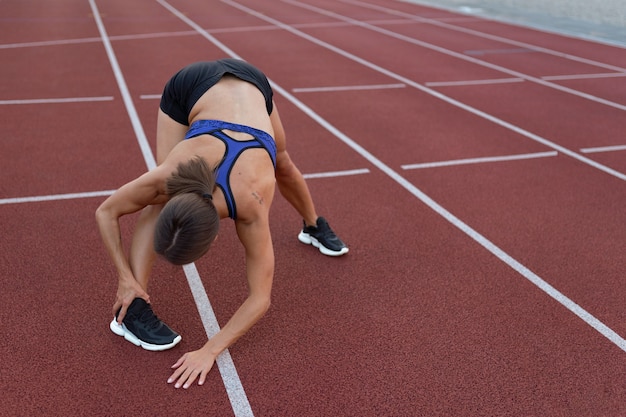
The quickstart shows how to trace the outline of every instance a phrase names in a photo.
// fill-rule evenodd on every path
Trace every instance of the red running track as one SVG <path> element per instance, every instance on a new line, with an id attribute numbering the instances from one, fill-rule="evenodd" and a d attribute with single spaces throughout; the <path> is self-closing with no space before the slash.
<path id="1" fill-rule="evenodd" d="M 625 211 L 626 51 L 615 47 L 401 2 L 376 0 L 236 1 L 60 0 L 52 4 L 30 0 L 0 1 L 0 110 L 2 115 L 0 211 L 3 226 L 0 304 L 4 336 L 0 342 L 1 416 L 205 416 L 626 416 Z M 347 256 L 332 260 L 295 240 L 301 220 L 280 196 L 274 202 L 272 224 L 277 262 L 272 310 L 222 357 L 203 386 L 178 391 L 166 383 L 171 366 L 182 353 L 200 347 L 219 323 L 224 324 L 246 296 L 242 254 L 230 223 L 225 221 L 218 247 L 188 271 L 159 262 L 149 289 L 156 312 L 183 335 L 183 342 L 170 352 L 150 353 L 125 342 L 108 331 L 116 275 L 103 249 L 93 218 L 95 208 L 112 190 L 147 170 L 153 151 L 158 94 L 171 74 L 191 61 L 239 56 L 261 67 L 273 81 L 292 156 L 308 179 L 318 209 L 352 248 Z M 124 237 L 129 239 L 134 220 L 124 221 Z"/>

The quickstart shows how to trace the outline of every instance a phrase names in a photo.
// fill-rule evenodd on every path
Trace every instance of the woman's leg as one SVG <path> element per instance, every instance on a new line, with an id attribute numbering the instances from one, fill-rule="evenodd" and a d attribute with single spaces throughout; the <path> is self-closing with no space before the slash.
<path id="1" fill-rule="evenodd" d="M 136 226 L 131 243 L 129 260 L 131 268 L 136 279 L 142 287 L 146 291 L 151 270 L 156 256 L 153 248 L 154 232 L 155 225 L 162 206 L 148 206 L 141 213 Z M 157 124 L 157 129 L 156 138 L 157 142 L 156 151 L 157 164 L 161 164 L 176 145 L 183 140 L 189 126 L 180 124 L 172 119 L 159 109 Z"/>
<path id="2" fill-rule="evenodd" d="M 277 146 L 276 169 L 276 178 L 278 187 L 281 193 L 303 218 L 307 226 L 315 226 L 318 218 L 310 192 L 306 183 L 300 171 L 292 161 L 289 156 L 286 149 L 286 138 L 283 126 L 275 104 L 274 109 L 270 117 L 274 133 L 274 138 Z"/>
<path id="3" fill-rule="evenodd" d="M 298 237 L 301 242 L 315 246 L 324 254 L 330 256 L 340 256 L 348 252 L 347 246 L 332 230 L 325 219 L 317 215 L 312 198 L 305 180 L 301 173 L 290 158 L 286 150 L 286 136 L 275 105 L 271 117 L 274 136 L 277 145 L 276 176 L 278 187 L 281 193 L 303 218 L 304 226 Z"/>

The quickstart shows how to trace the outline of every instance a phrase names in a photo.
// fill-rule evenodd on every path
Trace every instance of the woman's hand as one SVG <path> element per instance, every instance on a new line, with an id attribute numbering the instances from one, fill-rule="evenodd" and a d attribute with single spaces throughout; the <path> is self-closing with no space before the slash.
<path id="1" fill-rule="evenodd" d="M 117 314 L 117 321 L 120 325 L 125 316 L 129 306 L 135 298 L 142 298 L 148 303 L 150 303 L 150 297 L 134 278 L 130 279 L 120 280 L 118 284 L 118 288 L 115 302 L 113 306 L 113 315 Z"/>
<path id="2" fill-rule="evenodd" d="M 185 353 L 172 367 L 175 371 L 166 382 L 171 383 L 175 382 L 175 388 L 180 388 L 181 386 L 185 389 L 189 388 L 194 381 L 198 378 L 198 385 L 203 385 L 206 379 L 207 374 L 211 369 L 215 361 L 217 355 L 213 355 L 206 344 L 204 347 L 196 351 Z"/>

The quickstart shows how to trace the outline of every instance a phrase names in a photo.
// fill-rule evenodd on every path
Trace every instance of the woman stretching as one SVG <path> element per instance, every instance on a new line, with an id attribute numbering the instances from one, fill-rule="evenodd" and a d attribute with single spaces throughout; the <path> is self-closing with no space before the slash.
<path id="1" fill-rule="evenodd" d="M 287 153 L 284 130 L 272 98 L 273 92 L 263 73 L 243 60 L 225 59 L 216 61 L 195 63 L 184 68 L 171 78 L 164 88 L 157 120 L 157 167 L 121 187 L 97 208 L 96 218 L 104 244 L 118 272 L 118 288 L 113 310 L 115 317 L 110 325 L 111 331 L 148 350 L 165 350 L 176 345 L 182 338 L 154 315 L 146 292 L 151 268 L 158 253 L 177 266 L 193 262 L 206 253 L 217 235 L 220 219 L 229 217 L 234 220 L 238 237 L 245 249 L 247 280 L 250 294 L 225 326 L 200 349 L 186 353 L 173 365 L 174 371 L 167 382 L 187 388 L 197 379 L 199 385 L 203 384 L 217 356 L 234 342 L 262 317 L 269 307 L 274 269 L 274 257 L 269 225 L 269 213 L 276 183 L 282 194 L 303 218 L 304 226 L 298 237 L 301 242 L 314 245 L 325 255 L 338 256 L 348 253 L 348 248 L 334 233 L 324 218 L 318 216 L 305 181 Z M 119 217 L 141 210 L 127 259 L 122 246 Z"/>

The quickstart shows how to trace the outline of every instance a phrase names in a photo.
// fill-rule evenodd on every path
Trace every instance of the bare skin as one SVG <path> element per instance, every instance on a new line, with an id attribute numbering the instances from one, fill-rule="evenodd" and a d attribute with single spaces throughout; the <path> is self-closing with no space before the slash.
<path id="1" fill-rule="evenodd" d="M 265 149 L 247 149 L 235 163 L 230 178 L 233 194 L 237 204 L 236 232 L 245 250 L 247 279 L 249 291 L 248 297 L 223 328 L 200 349 L 186 353 L 172 366 L 174 370 L 167 382 L 187 389 L 197 378 L 199 386 L 203 384 L 218 355 L 231 345 L 261 318 L 269 308 L 274 269 L 274 256 L 269 226 L 269 212 L 276 184 L 284 197 L 292 204 L 308 225 L 315 225 L 317 215 L 307 186 L 300 172 L 292 162 L 286 150 L 285 133 L 276 107 L 268 117 L 263 96 L 255 86 L 230 76 L 226 76 L 202 96 L 194 106 L 189 117 L 190 124 L 197 120 L 221 120 L 249 126 L 269 133 L 275 140 L 277 147 L 276 171 Z M 197 156 L 204 158 L 210 167 L 215 167 L 224 155 L 225 147 L 223 143 L 209 135 L 202 135 L 192 139 L 183 140 L 189 126 L 180 124 L 159 110 L 157 125 L 157 167 L 121 187 L 97 208 L 96 217 L 104 244 L 118 272 L 118 288 L 112 313 L 119 311 L 118 321 L 120 325 L 131 302 L 138 297 L 150 302 L 147 290 L 151 270 L 156 256 L 153 249 L 154 229 L 159 212 L 168 199 L 165 189 L 166 181 L 178 164 Z M 123 250 L 119 222 L 120 216 L 141 211 L 127 259 Z M 212 199 L 221 218 L 229 217 L 224 195 L 216 187 Z M 249 138 L 247 134 L 227 131 L 235 139 L 244 140 Z"/>

